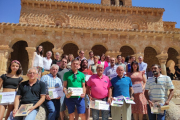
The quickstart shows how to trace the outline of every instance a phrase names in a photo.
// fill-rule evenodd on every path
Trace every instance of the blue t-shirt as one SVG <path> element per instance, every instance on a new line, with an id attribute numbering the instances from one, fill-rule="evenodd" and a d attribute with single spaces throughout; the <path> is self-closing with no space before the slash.
<path id="1" fill-rule="evenodd" d="M 126 97 L 130 97 L 129 92 L 129 88 L 132 87 L 132 82 L 130 78 L 129 77 L 125 77 L 125 76 L 121 78 L 117 76 L 118 77 L 114 77 L 111 81 L 112 87 L 113 87 L 112 96 L 114 97 L 121 96 L 122 95 Z"/>

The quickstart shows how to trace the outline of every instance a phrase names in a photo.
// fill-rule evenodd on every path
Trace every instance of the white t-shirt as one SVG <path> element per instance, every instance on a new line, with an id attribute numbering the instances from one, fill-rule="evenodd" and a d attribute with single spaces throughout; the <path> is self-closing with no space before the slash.
<path id="1" fill-rule="evenodd" d="M 37 54 L 37 52 L 35 52 L 34 64 L 33 65 L 34 67 L 38 67 L 38 66 L 42 68 L 43 68 L 43 57 Z"/>
<path id="2" fill-rule="evenodd" d="M 94 64 L 94 60 L 88 59 L 88 69 L 89 67 L 89 66 Z"/>
<path id="3" fill-rule="evenodd" d="M 50 68 L 52 63 L 52 59 L 51 58 L 49 59 L 46 58 L 48 57 L 44 57 L 43 60 L 43 66 L 44 70 L 50 70 Z"/>

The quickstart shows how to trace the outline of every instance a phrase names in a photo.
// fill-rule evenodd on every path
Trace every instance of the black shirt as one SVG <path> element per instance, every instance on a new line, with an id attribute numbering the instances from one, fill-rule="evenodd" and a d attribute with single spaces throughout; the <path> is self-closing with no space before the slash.
<path id="1" fill-rule="evenodd" d="M 19 87 L 16 95 L 20 95 L 21 96 L 20 101 L 21 99 L 20 104 L 28 104 L 33 103 L 35 105 L 40 99 L 40 95 L 46 95 L 46 87 L 44 82 L 37 80 L 37 82 L 31 86 L 29 84 L 29 79 L 28 81 L 22 82 Z"/>
<path id="2" fill-rule="evenodd" d="M 60 64 L 61 60 L 56 60 L 56 59 L 52 61 L 52 64 L 57 64 L 60 68 Z"/>
<path id="3" fill-rule="evenodd" d="M 19 84 L 23 79 L 22 77 L 16 78 L 12 78 L 5 75 L 7 74 L 3 74 L 1 77 L 3 81 L 3 88 L 17 89 L 17 88 Z"/>

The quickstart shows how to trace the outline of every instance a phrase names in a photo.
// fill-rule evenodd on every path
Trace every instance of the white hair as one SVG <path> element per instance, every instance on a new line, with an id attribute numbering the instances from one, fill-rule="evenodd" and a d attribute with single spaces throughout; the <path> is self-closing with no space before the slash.
<path id="1" fill-rule="evenodd" d="M 28 74 L 30 70 L 35 70 L 37 74 L 38 72 L 37 68 L 33 67 L 31 68 L 29 68 L 27 72 Z"/>
<path id="2" fill-rule="evenodd" d="M 56 64 L 51 64 L 53 65 L 49 68 L 52 69 L 53 67 L 57 67 L 55 68 L 59 69 L 59 66 Z"/>
<path id="3" fill-rule="evenodd" d="M 52 52 L 51 51 L 47 51 L 46 54 L 46 56 L 48 52 L 50 52 L 52 57 Z"/>
<path id="4" fill-rule="evenodd" d="M 143 60 L 143 56 L 139 56 L 138 58 L 142 58 Z"/>
<path id="5" fill-rule="evenodd" d="M 60 55 L 57 51 L 55 55 Z"/>

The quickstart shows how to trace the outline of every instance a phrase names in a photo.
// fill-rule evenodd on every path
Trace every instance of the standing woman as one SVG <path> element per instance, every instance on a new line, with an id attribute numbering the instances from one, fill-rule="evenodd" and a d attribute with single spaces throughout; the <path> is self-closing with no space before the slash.
<path id="1" fill-rule="evenodd" d="M 108 62 L 104 59 L 106 58 L 105 54 L 102 54 L 99 61 L 98 60 L 98 64 L 101 64 L 104 68 L 104 70 L 107 66 L 108 68 Z"/>
<path id="2" fill-rule="evenodd" d="M 137 84 L 141 84 L 142 86 L 143 92 L 141 93 L 134 93 L 134 100 L 136 104 L 133 104 L 132 107 L 132 111 L 134 119 L 135 120 L 143 120 L 143 114 L 147 114 L 147 101 L 144 94 L 146 82 L 146 78 L 144 74 L 144 72 L 140 71 L 139 72 L 139 67 L 137 62 L 135 61 L 134 60 L 131 64 L 131 73 L 130 73 L 127 75 L 131 78 L 132 82 L 133 85 Z"/>
<path id="3" fill-rule="evenodd" d="M 94 64 L 90 65 L 89 68 L 93 73 L 93 74 L 97 74 L 96 68 L 97 68 L 99 58 L 97 57 L 99 56 L 94 56 Z"/>
<path id="4" fill-rule="evenodd" d="M 68 58 L 68 62 L 67 67 L 69 69 L 71 69 L 71 61 L 75 59 L 74 58 L 73 54 L 69 54 Z"/>
<path id="5" fill-rule="evenodd" d="M 35 50 L 32 62 L 32 67 L 33 67 L 37 68 L 38 72 L 38 80 L 40 80 L 43 67 L 43 47 L 42 46 L 38 46 L 36 49 L 36 52 Z"/>
<path id="6" fill-rule="evenodd" d="M 14 61 L 13 60 L 8 68 L 7 74 L 3 74 L 0 79 L 0 90 L 3 85 L 3 91 L 1 92 L 15 92 L 18 86 L 23 79 L 24 78 L 20 77 L 22 71 L 22 67 L 19 61 L 15 60 Z M 7 120 L 8 116 L 9 116 L 11 111 L 14 109 L 14 105 L 12 104 L 8 104 L 6 105 L 0 105 L 0 120 L 2 120 L 3 119 L 6 108 L 8 107 L 7 114 L 6 112 L 5 120 Z"/>

